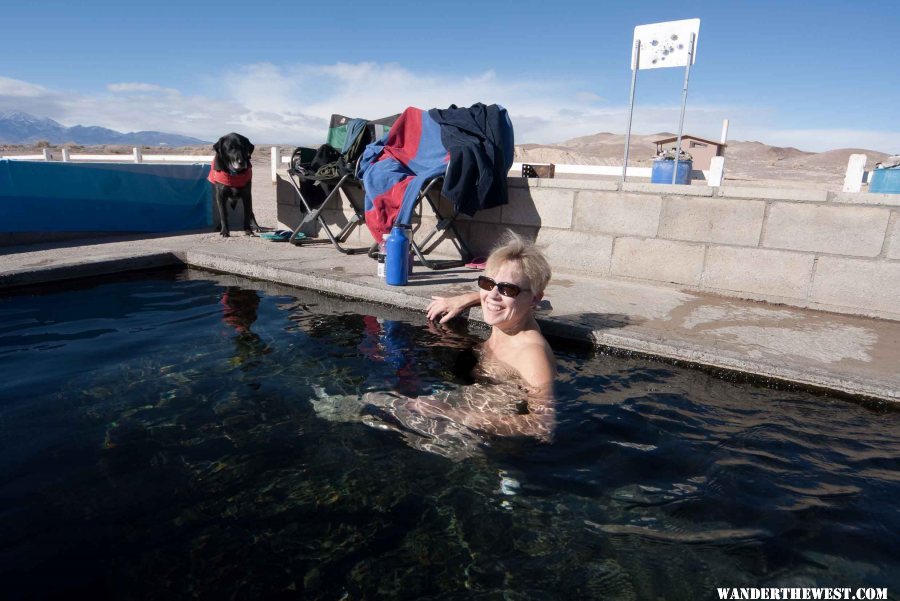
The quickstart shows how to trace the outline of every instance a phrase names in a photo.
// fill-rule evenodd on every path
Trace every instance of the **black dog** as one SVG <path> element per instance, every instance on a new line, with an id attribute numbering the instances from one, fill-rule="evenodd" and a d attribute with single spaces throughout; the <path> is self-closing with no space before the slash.
<path id="1" fill-rule="evenodd" d="M 226 237 L 230 236 L 226 207 L 226 203 L 230 204 L 231 210 L 235 208 L 238 198 L 243 204 L 243 229 L 252 235 L 251 224 L 258 232 L 259 228 L 252 210 L 251 182 L 252 178 L 251 155 L 255 147 L 245 136 L 235 133 L 229 133 L 218 140 L 213 146 L 215 153 L 208 180 L 213 183 L 215 199 L 219 217 L 221 236 Z"/>

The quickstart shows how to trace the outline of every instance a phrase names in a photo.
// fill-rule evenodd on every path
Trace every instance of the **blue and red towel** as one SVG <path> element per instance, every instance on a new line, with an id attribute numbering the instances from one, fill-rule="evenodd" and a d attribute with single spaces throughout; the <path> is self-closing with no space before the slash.
<path id="1" fill-rule="evenodd" d="M 450 158 L 449 153 L 442 143 L 440 126 L 423 110 L 409 106 L 392 127 L 386 138 L 369 145 L 364 152 L 359 168 L 359 176 L 363 181 L 365 192 L 365 216 L 367 225 L 375 240 L 381 240 L 383 234 L 389 233 L 393 223 L 410 223 L 416 198 L 422 187 L 429 179 L 444 174 Z"/>
<path id="2" fill-rule="evenodd" d="M 415 201 L 423 186 L 433 177 L 444 176 L 442 194 L 451 201 L 457 211 L 472 216 L 479 210 L 506 204 L 508 199 L 507 174 L 513 161 L 514 139 L 512 125 L 505 109 L 501 106 L 478 103 L 461 109 L 453 105 L 443 110 L 433 109 L 427 112 L 411 107 L 405 110 L 385 138 L 366 147 L 357 175 L 364 183 L 366 224 L 377 241 L 396 223 L 409 224 L 415 207 Z"/>

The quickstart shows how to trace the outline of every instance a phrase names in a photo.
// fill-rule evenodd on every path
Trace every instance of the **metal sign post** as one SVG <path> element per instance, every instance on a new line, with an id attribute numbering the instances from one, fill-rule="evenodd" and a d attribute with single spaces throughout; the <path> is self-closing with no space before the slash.
<path id="1" fill-rule="evenodd" d="M 621 182 L 626 182 L 626 175 L 628 160 L 630 141 L 630 137 L 633 113 L 638 62 L 640 55 L 640 40 L 635 40 L 633 52 L 632 73 L 630 100 L 630 106 L 626 134 L 624 156 Z"/>
<path id="2" fill-rule="evenodd" d="M 634 42 L 632 54 L 632 77 L 630 97 L 630 106 L 626 133 L 622 183 L 626 180 L 637 74 L 637 70 L 685 66 L 686 72 L 683 89 L 682 104 L 673 177 L 673 184 L 676 180 L 688 86 L 691 65 L 696 61 L 696 48 L 700 23 L 699 19 L 682 20 L 637 26 L 634 30 Z"/>
<path id="3" fill-rule="evenodd" d="M 682 102 L 679 125 L 675 159 L 673 169 L 672 182 L 673 186 L 676 182 L 681 147 L 684 118 L 690 73 L 691 65 L 693 57 L 693 51 L 695 40 L 695 34 L 691 33 L 690 38 L 689 51 L 689 57 L 687 62 L 683 89 Z"/>

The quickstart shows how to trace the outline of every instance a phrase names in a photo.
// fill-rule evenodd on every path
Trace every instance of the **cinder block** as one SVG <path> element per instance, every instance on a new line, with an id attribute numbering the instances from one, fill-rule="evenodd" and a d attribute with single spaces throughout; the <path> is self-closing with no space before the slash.
<path id="1" fill-rule="evenodd" d="M 481 223 L 476 221 L 470 221 L 463 224 L 468 228 L 462 233 L 471 250 L 477 255 L 487 256 L 493 247 L 497 245 L 504 233 L 508 230 L 513 231 L 528 240 L 536 240 L 539 228 L 528 226 L 518 226 L 505 224 L 500 227 L 494 224 Z"/>
<path id="2" fill-rule="evenodd" d="M 658 230 L 662 200 L 660 196 L 645 194 L 633 194 L 616 192 L 578 191 L 575 202 L 573 229 L 585 231 L 651 237 L 655 237 Z"/>
<path id="3" fill-rule="evenodd" d="M 446 229 L 438 232 L 433 235 L 426 246 L 422 248 L 429 258 L 436 258 L 459 259 L 460 255 L 458 249 L 460 245 L 450 229 Z M 437 222 L 434 217 L 424 216 L 419 223 L 414 224 L 413 235 L 420 247 Z M 465 224 L 459 223 L 455 225 L 461 236 L 465 239 Z"/>
<path id="4" fill-rule="evenodd" d="M 893 223 L 888 238 L 887 257 L 890 259 L 900 259 L 900 213 L 895 213 L 893 217 Z"/>
<path id="5" fill-rule="evenodd" d="M 750 199 L 777 200 L 789 200 L 813 202 L 826 202 L 828 199 L 828 192 L 823 190 L 799 189 L 784 189 L 764 188 L 733 186 L 723 186 L 719 188 L 718 196 L 723 197 L 734 197 Z"/>
<path id="6" fill-rule="evenodd" d="M 536 243 L 544 253 L 553 268 L 579 271 L 599 275 L 609 275 L 610 265 L 612 255 L 613 237 L 607 235 L 588 232 L 561 230 L 543 228 L 539 231 Z"/>
<path id="7" fill-rule="evenodd" d="M 635 192 L 662 195 L 666 195 L 671 194 L 685 196 L 712 196 L 714 191 L 714 187 L 706 186 L 678 185 L 666 184 L 626 182 L 622 186 L 623 192 Z"/>
<path id="8" fill-rule="evenodd" d="M 754 247 L 758 245 L 765 212 L 765 203 L 761 201 L 715 198 L 691 198 L 668 196 L 663 203 L 659 237 L 667 239 L 719 243 Z"/>
<path id="9" fill-rule="evenodd" d="M 436 202 L 438 210 L 443 216 L 449 216 L 453 214 L 454 208 L 453 202 L 444 196 L 438 194 L 438 190 L 432 190 L 430 197 Z M 416 215 L 420 214 L 424 217 L 434 217 L 435 214 L 428 200 L 423 200 L 415 212 Z M 360 195 L 359 206 L 364 206 L 364 198 Z M 458 219 L 469 219 L 464 215 L 460 215 Z"/>
<path id="10" fill-rule="evenodd" d="M 770 207 L 763 239 L 763 246 L 769 248 L 810 251 L 844 255 L 874 257 L 880 254 L 890 213 L 889 209 L 863 207 L 815 205 L 796 203 L 775 203 Z"/>
<path id="11" fill-rule="evenodd" d="M 823 256 L 818 259 L 810 300 L 816 302 L 835 306 L 876 311 L 900 315 L 900 306 L 897 301 L 900 296 L 900 262 L 877 260 L 866 260 Z"/>
<path id="12" fill-rule="evenodd" d="M 882 206 L 900 207 L 900 194 L 883 194 L 863 192 L 855 193 L 834 192 L 831 197 L 830 202 L 836 203 L 851 204 L 877 205 Z"/>
<path id="13" fill-rule="evenodd" d="M 567 229 L 571 227 L 574 201 L 574 190 L 566 189 L 518 189 L 510 190 L 509 204 L 502 206 L 501 219 L 504 224 L 550 227 Z"/>
<path id="14" fill-rule="evenodd" d="M 289 181 L 279 176 L 276 182 L 276 203 L 279 205 L 288 205 L 301 206 L 301 201 L 295 190 Z"/>
<path id="15" fill-rule="evenodd" d="M 655 239 L 641 239 L 624 237 L 615 239 L 611 269 L 613 275 L 698 286 L 703 267 L 704 249 L 703 245 Z"/>
<path id="16" fill-rule="evenodd" d="M 593 179 L 579 179 L 564 177 L 558 177 L 553 179 L 548 179 L 528 180 L 530 187 L 582 190 L 611 191 L 618 191 L 620 184 L 616 181 L 612 181 Z"/>
<path id="17" fill-rule="evenodd" d="M 750 248 L 742 248 L 711 246 L 707 253 L 703 282 L 705 288 L 743 292 L 805 300 L 811 279 L 814 260 L 813 254 Z"/>
<path id="18" fill-rule="evenodd" d="M 501 224 L 503 205 L 497 207 L 477 211 L 475 215 L 470 217 L 470 216 L 460 213 L 456 218 L 456 222 L 469 221 L 475 221 L 485 223 Z M 452 214 L 452 208 L 448 207 L 447 212 L 443 213 L 446 217 Z M 439 208 L 442 212 L 445 210 L 443 204 Z"/>

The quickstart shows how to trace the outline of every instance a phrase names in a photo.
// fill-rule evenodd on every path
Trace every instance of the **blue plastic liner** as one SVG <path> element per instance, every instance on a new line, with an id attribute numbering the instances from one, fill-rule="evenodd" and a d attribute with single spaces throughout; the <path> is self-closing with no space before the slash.
<path id="1" fill-rule="evenodd" d="M 64 232 L 68 231 L 169 232 L 210 228 L 212 224 L 212 195 L 207 179 L 209 164 L 172 165 L 144 164 L 87 164 L 0 160 L 0 232 Z"/>
<path id="2" fill-rule="evenodd" d="M 892 168 L 888 169 L 877 169 L 873 171 L 871 180 L 869 186 L 869 192 L 876 193 L 885 193 L 900 194 L 900 168 Z"/>

